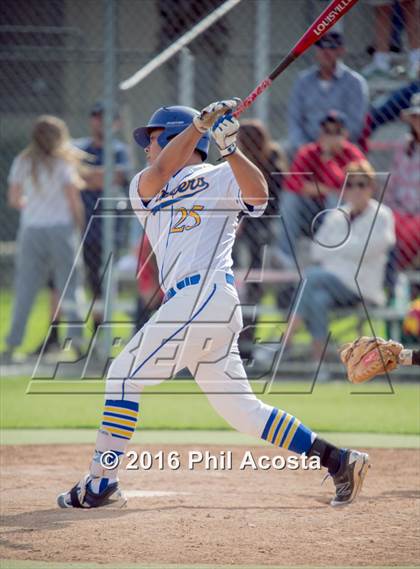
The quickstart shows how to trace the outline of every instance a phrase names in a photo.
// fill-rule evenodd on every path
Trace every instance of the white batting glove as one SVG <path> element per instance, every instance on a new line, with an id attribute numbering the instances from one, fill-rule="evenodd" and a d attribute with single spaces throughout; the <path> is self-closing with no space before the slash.
<path id="1" fill-rule="evenodd" d="M 198 131 L 204 134 L 210 129 L 218 118 L 230 111 L 234 111 L 240 102 L 239 98 L 234 98 L 232 99 L 218 101 L 210 104 L 201 111 L 199 116 L 193 118 L 193 122 Z"/>
<path id="2" fill-rule="evenodd" d="M 237 148 L 236 139 L 240 124 L 230 111 L 216 121 L 212 128 L 212 135 L 222 157 L 226 157 L 234 153 Z"/>

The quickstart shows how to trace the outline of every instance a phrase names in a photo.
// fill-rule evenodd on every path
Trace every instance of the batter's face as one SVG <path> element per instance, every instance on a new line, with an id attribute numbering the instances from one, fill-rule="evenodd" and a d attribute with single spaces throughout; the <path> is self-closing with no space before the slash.
<path id="1" fill-rule="evenodd" d="M 163 128 L 158 128 L 160 129 L 155 129 L 151 131 L 150 136 L 150 145 L 145 148 L 145 152 L 147 157 L 147 162 L 152 165 L 162 150 L 162 148 L 159 144 L 157 139 L 164 130 Z"/>

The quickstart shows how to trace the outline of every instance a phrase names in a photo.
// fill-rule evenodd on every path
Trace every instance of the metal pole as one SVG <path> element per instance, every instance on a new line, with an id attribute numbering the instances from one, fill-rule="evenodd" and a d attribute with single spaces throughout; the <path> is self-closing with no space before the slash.
<path id="1" fill-rule="evenodd" d="M 178 103 L 187 106 L 194 107 L 194 57 L 190 50 L 186 47 L 185 47 L 180 51 L 179 64 Z"/>
<path id="2" fill-rule="evenodd" d="M 270 12 L 271 8 L 270 4 L 271 0 L 259 0 L 256 4 L 255 46 L 254 71 L 255 81 L 258 85 L 261 80 L 268 76 L 270 69 Z M 266 92 L 258 97 L 255 103 L 255 109 L 256 117 L 266 124 L 268 123 L 269 113 L 269 94 Z"/>
<path id="3" fill-rule="evenodd" d="M 102 261 L 104 280 L 103 290 L 105 294 L 104 303 L 104 323 L 108 324 L 105 328 L 103 337 L 105 353 L 109 355 L 112 339 L 109 325 L 112 321 L 112 300 L 113 294 L 112 271 L 114 232 L 113 209 L 110 205 L 112 201 L 113 189 L 114 163 L 113 138 L 113 126 L 115 109 L 116 61 L 115 52 L 116 42 L 115 33 L 116 11 L 116 0 L 104 0 L 105 7 L 104 14 L 104 104 L 105 108 L 104 117 L 104 182 L 103 193 L 105 214 L 103 218 L 103 248 Z"/>

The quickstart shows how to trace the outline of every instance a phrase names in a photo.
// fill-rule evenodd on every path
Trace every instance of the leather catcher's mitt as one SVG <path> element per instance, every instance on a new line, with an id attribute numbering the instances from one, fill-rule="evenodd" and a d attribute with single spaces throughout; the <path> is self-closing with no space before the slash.
<path id="1" fill-rule="evenodd" d="M 394 370 L 398 365 L 398 359 L 403 346 L 392 340 L 387 341 L 381 338 L 369 337 L 359 337 L 353 342 L 343 345 L 340 351 L 340 357 L 347 370 L 348 378 L 352 383 L 363 383 L 376 376 Z"/>

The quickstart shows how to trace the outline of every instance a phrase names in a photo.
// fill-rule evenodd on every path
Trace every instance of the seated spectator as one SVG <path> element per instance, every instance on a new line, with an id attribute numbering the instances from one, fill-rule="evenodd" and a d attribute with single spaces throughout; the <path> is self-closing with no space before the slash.
<path id="1" fill-rule="evenodd" d="M 82 183 L 79 173 L 81 160 L 86 155 L 71 145 L 67 126 L 62 120 L 53 116 L 43 115 L 38 118 L 34 126 L 30 145 L 14 159 L 9 176 L 8 202 L 10 206 L 21 211 L 19 231 L 17 242 L 14 307 L 11 328 L 6 340 L 7 348 L 5 355 L 5 360 L 11 360 L 13 352 L 21 344 L 30 312 L 37 294 L 51 276 L 60 298 L 63 302 L 61 313 L 67 316 L 69 322 L 77 322 L 76 297 L 76 275 L 73 269 L 76 256 L 76 228 L 84 228 L 83 210 L 80 194 Z M 73 334 L 73 347 L 80 353 L 82 329 L 75 327 Z"/>
<path id="2" fill-rule="evenodd" d="M 235 259 L 238 255 L 238 247 L 247 251 L 247 268 L 261 268 L 264 255 L 264 249 L 275 243 L 275 238 L 277 223 L 277 217 L 279 213 L 279 202 L 282 185 L 282 174 L 287 168 L 286 157 L 281 147 L 272 140 L 268 130 L 261 121 L 254 119 L 241 121 L 238 137 L 238 145 L 240 149 L 262 172 L 267 182 L 269 191 L 269 200 L 264 216 L 264 223 L 259 219 L 243 216 L 240 224 L 241 239 L 237 240 L 234 250 Z M 252 325 L 256 323 L 245 316 L 244 329 L 240 337 L 240 346 L 242 357 L 246 359 L 251 355 L 251 348 L 254 336 L 254 330 Z M 244 301 L 255 307 L 259 304 L 264 291 L 263 286 L 258 283 L 249 283 L 246 287 Z"/>
<path id="3" fill-rule="evenodd" d="M 399 118 L 402 111 L 410 106 L 411 99 L 413 95 L 420 92 L 420 77 L 416 80 L 411 82 L 406 85 L 391 92 L 385 100 L 381 102 L 381 104 L 372 107 L 369 114 L 369 122 L 372 131 L 388 122 L 390 122 Z"/>
<path id="4" fill-rule="evenodd" d="M 410 106 L 410 102 L 413 95 L 420 92 L 420 83 L 419 79 L 410 82 L 403 86 L 396 89 L 390 93 L 385 100 L 381 100 L 380 104 L 372 105 L 365 119 L 365 125 L 358 145 L 367 153 L 369 149 L 369 139 L 375 130 L 388 123 L 399 119 L 402 111 Z"/>
<path id="5" fill-rule="evenodd" d="M 282 194 L 281 205 L 282 222 L 281 226 L 278 256 L 281 264 L 288 268 L 295 267 L 294 253 L 298 238 L 302 235 L 311 236 L 314 217 L 326 207 L 335 207 L 345 180 L 345 168 L 350 162 L 363 159 L 364 155 L 356 146 L 347 140 L 348 132 L 344 115 L 336 111 L 329 111 L 321 120 L 321 131 L 317 142 L 304 145 L 296 154 L 289 173 L 285 178 L 285 187 Z"/>
<path id="6" fill-rule="evenodd" d="M 418 266 L 420 262 L 420 92 L 412 96 L 410 107 L 401 113 L 401 118 L 410 126 L 410 133 L 407 138 L 398 143 L 396 149 L 391 169 L 391 175 L 385 194 L 385 203 L 390 206 L 393 211 L 396 225 L 397 247 L 397 268 L 401 269 Z"/>
<path id="7" fill-rule="evenodd" d="M 261 121 L 254 119 L 250 119 L 241 121 L 238 137 L 238 144 L 240 149 L 262 172 L 267 182 L 269 193 L 269 198 L 267 207 L 265 211 L 265 216 L 275 216 L 279 214 L 279 204 L 281 188 L 282 175 L 287 169 L 287 162 L 285 154 L 279 145 L 272 140 L 268 130 Z M 270 243 L 274 236 L 275 231 L 274 218 L 267 220 L 263 227 L 260 222 L 255 225 L 256 233 L 252 232 L 249 245 L 252 247 L 252 255 L 260 255 L 260 245 Z M 249 220 L 255 222 L 255 219 L 249 218 Z"/>
<path id="8" fill-rule="evenodd" d="M 362 74 L 367 78 L 378 76 L 388 76 L 392 74 L 391 55 L 390 47 L 393 22 L 393 13 L 396 7 L 396 2 L 393 0 L 367 0 L 367 2 L 373 6 L 375 11 L 375 52 L 372 61 L 362 70 Z M 419 18 L 420 14 L 417 0 L 398 0 L 400 13 L 406 29 L 409 49 L 407 74 L 409 78 L 413 79 L 417 78 L 420 68 L 420 38 L 418 28 Z"/>
<path id="9" fill-rule="evenodd" d="M 325 34 L 317 43 L 315 56 L 317 61 L 316 65 L 300 73 L 291 92 L 288 114 L 289 143 L 292 154 L 303 145 L 318 140 L 320 132 L 320 122 L 330 109 L 335 109 L 344 114 L 349 133 L 349 140 L 355 143 L 359 140 L 363 128 L 365 115 L 368 109 L 368 87 L 364 78 L 341 61 L 344 53 L 343 38 L 342 34 L 336 31 Z"/>
<path id="10" fill-rule="evenodd" d="M 313 354 L 316 361 L 320 360 L 328 335 L 328 313 L 332 308 L 358 305 L 361 300 L 360 293 L 367 304 L 381 305 L 385 302 L 384 285 L 385 270 L 389 253 L 395 242 L 395 232 L 392 212 L 387 206 L 379 204 L 373 197 L 375 193 L 375 171 L 366 160 L 350 163 L 346 169 L 348 175 L 344 195 L 345 204 L 338 209 L 324 213 L 325 219 L 315 236 L 312 246 L 312 259 L 315 264 L 308 268 L 304 276 L 306 280 L 299 303 L 296 307 L 297 316 L 289 327 L 289 339 L 301 323 L 305 324 L 313 339 Z"/>

